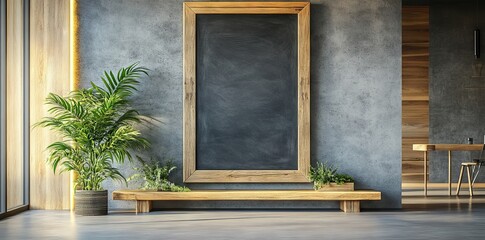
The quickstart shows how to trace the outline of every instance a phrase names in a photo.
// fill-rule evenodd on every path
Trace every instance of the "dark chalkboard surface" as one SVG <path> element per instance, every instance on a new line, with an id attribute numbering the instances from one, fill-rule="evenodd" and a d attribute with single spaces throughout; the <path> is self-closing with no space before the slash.
<path id="1" fill-rule="evenodd" d="M 196 76 L 197 82 L 196 115 L 196 169 L 201 170 L 298 170 L 297 127 L 297 76 L 298 58 L 297 15 L 210 15 L 198 14 L 197 19 L 197 29 Z"/>

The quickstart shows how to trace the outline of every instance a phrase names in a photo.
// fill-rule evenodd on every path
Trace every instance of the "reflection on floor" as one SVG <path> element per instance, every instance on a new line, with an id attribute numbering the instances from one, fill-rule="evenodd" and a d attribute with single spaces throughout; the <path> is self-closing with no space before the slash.
<path id="1" fill-rule="evenodd" d="M 0 221 L 0 239 L 7 239 L 164 239 L 197 239 L 204 240 L 229 239 L 233 240 L 242 239 L 398 239 L 483 239 L 485 224 L 485 209 L 476 209 L 472 210 L 449 210 L 377 211 L 354 214 L 347 214 L 335 211 L 285 211 L 281 210 L 273 211 L 252 211 L 248 210 L 232 211 L 160 211 L 137 215 L 131 212 L 116 212 L 107 216 L 95 217 L 86 217 L 74 216 L 66 211 L 28 211 L 19 215 Z"/>
<path id="2" fill-rule="evenodd" d="M 460 195 L 456 197 L 456 184 L 452 184 L 452 195 L 448 196 L 448 185 L 444 183 L 432 183 L 428 184 L 428 196 L 424 198 L 423 185 L 421 184 L 412 184 L 408 183 L 403 185 L 402 202 L 404 210 L 405 209 L 462 209 L 485 208 L 485 183 L 478 183 L 474 185 L 474 197 L 469 197 L 468 183 L 463 183 L 461 188 Z"/>

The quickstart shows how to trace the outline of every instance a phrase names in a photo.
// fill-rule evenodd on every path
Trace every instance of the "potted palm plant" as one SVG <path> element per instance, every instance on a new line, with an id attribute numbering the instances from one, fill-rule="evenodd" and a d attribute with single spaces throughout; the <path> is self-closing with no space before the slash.
<path id="1" fill-rule="evenodd" d="M 146 68 L 133 64 L 125 68 L 121 68 L 116 75 L 112 72 L 104 72 L 102 79 L 103 84 L 99 85 L 91 82 L 91 87 L 72 91 L 66 98 L 53 93 L 48 94 L 46 102 L 50 107 L 49 112 L 50 116 L 45 118 L 35 125 L 50 128 L 62 136 L 63 140 L 52 143 L 46 148 L 49 152 L 48 163 L 52 166 L 54 174 L 59 168 L 60 172 L 71 171 L 75 172 L 77 176 L 75 184 L 75 213 L 81 215 L 107 215 L 108 205 L 107 191 L 102 188 L 102 182 L 107 179 L 119 180 L 126 183 L 126 179 L 113 164 L 122 163 L 127 159 L 131 161 L 132 157 L 130 151 L 144 148 L 148 146 L 148 142 L 134 126 L 144 118 L 130 106 L 130 98 L 137 89 L 137 85 L 142 74 L 148 75 Z"/>

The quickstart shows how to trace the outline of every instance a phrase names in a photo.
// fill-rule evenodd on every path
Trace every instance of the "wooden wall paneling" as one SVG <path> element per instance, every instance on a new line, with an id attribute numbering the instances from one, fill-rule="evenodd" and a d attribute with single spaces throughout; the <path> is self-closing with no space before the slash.
<path id="1" fill-rule="evenodd" d="M 408 57 L 425 56 L 429 56 L 429 43 L 427 42 L 403 42 L 402 47 L 403 53 L 403 57 Z"/>
<path id="2" fill-rule="evenodd" d="M 428 84 L 427 78 L 424 75 L 424 71 L 420 72 L 419 68 L 415 67 L 404 67 L 403 70 L 403 75 L 407 71 L 411 72 L 412 71 L 414 75 L 408 76 L 406 82 L 403 82 L 403 101 L 429 101 Z"/>
<path id="3" fill-rule="evenodd" d="M 402 43 L 429 43 L 429 6 L 403 6 L 402 11 Z"/>
<path id="4" fill-rule="evenodd" d="M 428 86 L 427 82 L 424 81 L 420 79 L 412 79 L 410 80 L 409 80 L 405 83 L 403 83 L 403 93 L 402 100 L 405 101 L 429 101 L 429 96 L 428 91 L 424 88 Z M 404 92 L 408 92 L 408 94 L 404 96 Z"/>
<path id="5" fill-rule="evenodd" d="M 30 7 L 30 24 L 31 52 L 30 87 L 31 91 L 30 102 L 30 122 L 35 123 L 47 115 L 48 107 L 44 105 L 45 99 L 49 92 L 54 92 L 65 96 L 70 90 L 70 1 L 64 0 L 31 0 Z M 30 209 L 69 209 L 70 189 L 69 174 L 54 175 L 51 167 L 46 164 L 47 154 L 45 150 L 49 143 L 59 139 L 50 130 L 35 127 L 31 132 L 30 162 L 31 166 L 30 186 Z"/>
<path id="6" fill-rule="evenodd" d="M 429 66 L 429 43 L 403 43 L 402 52 L 402 56 L 403 64 L 402 68 L 403 86 L 402 90 L 403 92 L 403 100 L 416 100 L 420 101 L 429 100 L 428 84 Z"/>
<path id="7" fill-rule="evenodd" d="M 422 161 L 403 161 L 403 171 L 410 172 L 412 173 L 412 171 L 419 170 L 423 171 L 423 165 Z"/>
<path id="8" fill-rule="evenodd" d="M 6 56 L 7 63 L 6 76 L 6 141 L 7 183 L 7 209 L 18 207 L 24 204 L 23 195 L 24 176 L 23 151 L 23 1 L 19 0 L 7 0 L 7 6 L 6 49 L 7 47 Z"/>
<path id="9" fill-rule="evenodd" d="M 419 142 L 426 142 L 428 141 L 428 137 L 418 138 L 419 137 L 413 138 L 407 137 L 409 138 L 403 138 L 402 144 L 403 148 L 403 161 L 418 161 L 422 162 L 423 160 L 423 156 L 422 152 L 414 151 L 412 149 L 412 144 Z"/>
<path id="10" fill-rule="evenodd" d="M 403 101 L 402 106 L 403 115 L 402 117 L 403 139 L 409 138 L 413 139 L 418 138 L 425 139 L 423 138 L 428 138 L 429 133 L 428 128 L 429 130 L 429 105 L 427 101 Z"/>
<path id="11" fill-rule="evenodd" d="M 417 100 L 421 101 L 425 100 L 429 100 L 428 85 L 429 63 L 429 10 L 427 6 L 405 6 L 402 10 L 402 51 L 403 61 L 402 65 L 403 79 L 403 100 Z"/>
<path id="12" fill-rule="evenodd" d="M 412 149 L 412 144 L 420 142 L 428 142 L 428 137 L 420 138 L 403 138 L 402 145 L 403 146 L 402 155 L 403 157 L 402 162 L 403 182 L 408 183 L 422 183 L 423 179 L 423 156 L 422 152 L 414 151 Z"/>
<path id="13" fill-rule="evenodd" d="M 403 56 L 403 61 L 405 61 L 406 66 L 403 66 L 402 70 L 403 78 L 407 79 L 403 84 L 403 95 L 409 98 L 404 100 L 429 100 L 428 85 L 428 74 L 429 68 L 427 64 L 428 62 L 428 57 L 415 57 L 413 59 Z M 420 61 L 416 61 L 417 58 Z M 414 62 L 410 62 L 414 60 Z"/>
<path id="14" fill-rule="evenodd" d="M 429 8 L 426 6 L 403 6 L 402 11 L 402 175 L 403 183 L 419 182 L 423 182 L 423 157 L 421 152 L 416 152 L 412 151 L 412 144 L 417 143 L 428 143 L 429 137 L 429 32 Z"/>
<path id="15" fill-rule="evenodd" d="M 422 186 L 423 180 L 423 173 L 405 173 L 407 174 L 403 174 L 402 178 L 402 182 L 406 184 L 413 183 L 417 183 L 421 185 L 419 186 Z M 428 176 L 429 178 L 429 174 L 428 172 Z"/>

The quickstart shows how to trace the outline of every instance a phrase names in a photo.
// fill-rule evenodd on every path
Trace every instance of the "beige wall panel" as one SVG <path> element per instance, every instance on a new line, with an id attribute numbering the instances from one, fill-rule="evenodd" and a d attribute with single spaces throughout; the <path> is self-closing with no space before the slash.
<path id="1" fill-rule="evenodd" d="M 70 90 L 69 60 L 70 53 L 69 28 L 70 0 L 31 0 L 30 7 L 30 18 L 31 57 L 30 61 L 31 67 L 31 73 L 30 119 L 31 123 L 37 122 L 43 117 L 47 116 L 48 107 L 43 104 L 48 92 L 54 92 L 65 96 Z M 36 128 L 31 131 L 31 152 L 30 156 L 31 172 L 30 180 L 31 188 L 31 209 L 69 209 L 69 174 L 54 175 L 51 167 L 46 164 L 47 154 L 45 150 L 48 144 L 58 139 L 52 132 L 46 129 Z"/>
<path id="2" fill-rule="evenodd" d="M 23 197 L 24 174 L 23 169 L 23 89 L 23 0 L 7 0 L 7 29 L 6 27 L 7 37 L 6 46 L 7 52 L 6 57 L 7 61 L 6 80 L 6 145 L 7 179 L 7 209 L 11 209 L 20 206 L 24 204 Z"/>

